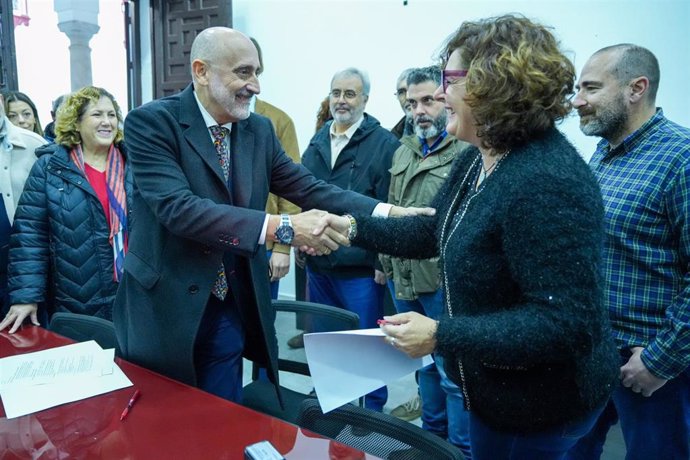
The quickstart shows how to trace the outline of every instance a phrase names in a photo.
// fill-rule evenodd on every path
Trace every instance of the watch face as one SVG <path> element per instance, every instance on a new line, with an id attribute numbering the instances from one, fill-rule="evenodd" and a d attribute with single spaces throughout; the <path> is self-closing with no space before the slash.
<path id="1" fill-rule="evenodd" d="M 275 235 L 279 243 L 287 245 L 291 244 L 294 237 L 294 231 L 292 227 L 288 225 L 280 225 L 276 230 Z"/>

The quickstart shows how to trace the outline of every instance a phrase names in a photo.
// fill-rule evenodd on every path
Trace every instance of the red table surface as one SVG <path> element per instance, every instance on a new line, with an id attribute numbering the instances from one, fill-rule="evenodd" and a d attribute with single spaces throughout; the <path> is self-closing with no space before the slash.
<path id="1" fill-rule="evenodd" d="M 33 459 L 243 459 L 244 447 L 266 439 L 287 459 L 329 459 L 328 451 L 351 451 L 352 459 L 365 458 L 360 452 L 313 434 L 294 425 L 219 398 L 118 358 L 116 362 L 135 386 L 8 420 L 2 407 L 0 413 L 0 460 Z M 15 334 L 0 333 L 0 358 L 66 345 L 73 342 L 40 327 L 26 326 Z M 119 418 L 135 389 L 140 389 L 141 395 L 126 419 L 121 422 Z M 376 458 L 366 454 L 367 459 Z"/>

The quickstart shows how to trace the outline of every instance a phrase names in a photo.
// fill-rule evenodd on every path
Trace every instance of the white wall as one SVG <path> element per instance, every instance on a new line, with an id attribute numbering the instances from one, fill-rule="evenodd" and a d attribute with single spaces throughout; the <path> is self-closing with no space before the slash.
<path id="1" fill-rule="evenodd" d="M 660 59 L 661 83 L 657 101 L 669 118 L 685 126 L 690 126 L 690 93 L 688 89 L 690 74 L 690 0 L 520 0 L 510 1 L 488 0 L 409 0 L 407 6 L 400 0 L 233 0 L 234 27 L 256 38 L 262 46 L 266 70 L 261 77 L 262 98 L 280 107 L 292 116 L 297 128 L 300 147 L 304 152 L 313 133 L 316 112 L 321 101 L 328 94 L 330 79 L 334 72 L 353 65 L 369 72 L 372 85 L 367 111 L 379 119 L 384 127 L 392 127 L 402 114 L 393 92 L 398 74 L 405 68 L 429 65 L 444 39 L 456 29 L 462 21 L 512 12 L 517 12 L 551 26 L 579 72 L 590 55 L 602 47 L 623 42 L 631 42 L 649 48 Z M 594 150 L 597 139 L 581 135 L 576 116 L 564 121 L 562 128 L 587 159 Z M 294 282 L 291 277 L 281 284 L 281 296 L 294 296 Z"/>
<path id="2" fill-rule="evenodd" d="M 28 0 L 28 11 L 30 18 L 29 26 L 19 26 L 14 29 L 19 90 L 27 94 L 37 107 L 43 128 L 51 121 L 50 110 L 52 101 L 60 95 L 71 92 L 70 75 L 69 38 L 59 30 L 57 24 L 58 19 L 53 7 L 53 0 Z M 124 23 L 121 0 L 100 0 L 98 22 L 101 30 L 90 40 L 92 67 L 92 85 L 103 87 L 113 95 L 125 113 L 127 108 L 126 53 L 124 39 Z"/>
<path id="3" fill-rule="evenodd" d="M 234 27 L 255 37 L 262 46 L 266 70 L 261 79 L 262 97 L 287 111 L 296 123 L 301 150 L 305 149 L 313 132 L 316 110 L 329 89 L 330 78 L 334 72 L 348 66 L 356 66 L 368 71 L 373 84 L 367 110 L 389 128 L 403 115 L 393 94 L 398 73 L 405 68 L 430 64 L 443 40 L 457 28 L 462 21 L 516 11 L 551 26 L 579 72 L 588 57 L 601 47 L 622 42 L 630 42 L 647 47 L 658 56 L 662 72 L 658 101 L 668 117 L 690 127 L 690 93 L 687 89 L 690 72 L 690 0 L 543 0 L 502 1 L 494 0 L 409 0 L 405 7 L 402 0 L 233 0 Z M 596 142 L 580 133 L 575 116 L 562 127 L 585 156 L 590 156 Z"/>

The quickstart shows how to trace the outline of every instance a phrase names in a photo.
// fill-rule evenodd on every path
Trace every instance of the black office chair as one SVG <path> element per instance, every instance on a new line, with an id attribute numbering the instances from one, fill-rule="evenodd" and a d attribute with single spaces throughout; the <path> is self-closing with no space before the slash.
<path id="1" fill-rule="evenodd" d="M 277 335 L 279 355 L 278 360 L 279 371 L 305 376 L 306 385 L 312 384 L 309 379 L 310 373 L 304 348 L 290 349 L 286 342 L 298 332 L 295 328 L 297 314 L 300 316 L 300 324 L 306 325 L 306 332 L 324 332 L 359 329 L 359 316 L 355 313 L 342 309 L 320 304 L 303 301 L 281 300 L 274 300 L 272 304 L 276 311 L 275 327 Z M 243 388 L 243 405 L 292 423 L 296 421 L 301 403 L 307 398 L 315 399 L 313 395 L 304 394 L 281 385 L 281 392 L 283 397 L 284 409 L 280 407 L 273 384 L 266 378 L 260 378 L 259 366 L 254 362 L 252 370 L 252 381 Z"/>
<path id="2" fill-rule="evenodd" d="M 417 426 L 389 415 L 353 405 L 348 404 L 324 414 L 317 400 L 312 399 L 303 401 L 296 424 L 311 431 L 381 458 L 395 460 L 463 460 L 464 456 L 459 449 L 435 435 Z"/>
<path id="3" fill-rule="evenodd" d="M 102 318 L 68 312 L 55 312 L 51 318 L 48 326 L 48 330 L 72 339 L 78 342 L 82 342 L 90 340 L 94 340 L 104 349 L 114 348 L 117 356 L 119 356 L 119 352 L 114 325 L 111 321 L 106 320 Z"/>

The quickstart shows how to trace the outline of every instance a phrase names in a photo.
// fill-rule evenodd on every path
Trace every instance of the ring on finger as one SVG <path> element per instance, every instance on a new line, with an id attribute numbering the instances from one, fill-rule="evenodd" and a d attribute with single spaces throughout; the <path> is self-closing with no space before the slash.
<path id="1" fill-rule="evenodd" d="M 395 347 L 396 347 L 396 339 L 395 337 L 391 337 L 390 340 L 390 344 Z"/>

